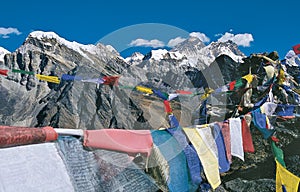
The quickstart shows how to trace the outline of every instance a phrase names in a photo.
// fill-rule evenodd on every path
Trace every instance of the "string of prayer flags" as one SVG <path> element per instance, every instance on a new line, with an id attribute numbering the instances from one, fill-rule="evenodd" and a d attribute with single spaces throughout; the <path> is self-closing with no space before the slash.
<path id="1" fill-rule="evenodd" d="M 60 84 L 60 81 L 58 77 L 56 76 L 52 76 L 44 75 L 36 74 L 35 76 L 40 80 L 49 82 L 53 83 Z"/>
<path id="2" fill-rule="evenodd" d="M 8 70 L 4 69 L 0 69 L 0 75 L 7 76 L 8 76 Z"/>

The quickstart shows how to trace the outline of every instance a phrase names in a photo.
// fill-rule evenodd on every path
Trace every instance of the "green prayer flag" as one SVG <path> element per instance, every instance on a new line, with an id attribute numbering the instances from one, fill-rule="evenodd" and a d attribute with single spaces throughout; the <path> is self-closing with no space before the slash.
<path id="1" fill-rule="evenodd" d="M 274 142 L 272 140 L 271 144 L 272 148 L 272 151 L 277 161 L 284 167 L 286 167 L 286 165 L 284 161 L 284 156 L 283 152 L 280 148 L 276 146 Z"/>
<path id="2" fill-rule="evenodd" d="M 136 87 L 132 86 L 123 86 L 119 85 L 119 88 L 126 89 L 134 89 Z"/>
<path id="3" fill-rule="evenodd" d="M 12 72 L 17 73 L 26 74 L 30 75 L 34 75 L 34 72 L 30 71 L 19 70 L 17 69 L 12 69 Z"/>

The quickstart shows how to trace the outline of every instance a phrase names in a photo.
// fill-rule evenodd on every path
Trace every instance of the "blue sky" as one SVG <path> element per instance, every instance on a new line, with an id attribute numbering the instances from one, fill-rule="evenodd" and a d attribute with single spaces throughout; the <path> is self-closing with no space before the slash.
<path id="1" fill-rule="evenodd" d="M 104 39 L 109 43 L 116 47 L 121 45 L 114 45 L 115 42 L 110 43 L 106 37 L 114 31 L 133 25 L 147 23 L 158 23 L 174 27 L 180 30 L 176 32 L 165 32 L 156 26 L 153 33 L 151 30 L 143 30 L 135 36 L 127 33 L 127 39 L 123 41 L 124 37 L 122 32 L 117 37 L 117 42 L 122 43 L 126 46 L 133 45 L 142 45 L 137 41 L 133 41 L 139 38 L 147 41 L 141 42 L 145 45 L 151 46 L 156 43 L 161 43 L 150 40 L 157 40 L 163 42 L 166 46 L 170 39 L 178 37 L 187 38 L 191 32 L 197 32 L 197 34 L 204 34 L 211 41 L 216 41 L 228 32 L 227 37 L 238 39 L 236 35 L 241 34 L 252 34 L 253 41 L 248 40 L 249 45 L 245 45 L 245 41 L 241 43 L 240 48 L 246 54 L 261 52 L 270 52 L 274 50 L 278 51 L 281 58 L 283 58 L 288 50 L 290 50 L 292 46 L 300 43 L 300 36 L 298 16 L 300 2 L 295 0 L 277 1 L 264 1 L 254 0 L 250 1 L 226 0 L 217 0 L 211 1 L 205 0 L 165 1 L 161 0 L 141 1 L 116 1 L 112 0 L 100 1 L 93 0 L 77 1 L 64 1 L 60 0 L 42 1 L 26 0 L 28 1 L 9 1 L 1 2 L 0 23 L 0 46 L 12 51 L 20 46 L 31 31 L 39 30 L 46 31 L 53 31 L 68 40 L 86 44 L 93 44 Z M 142 34 L 146 31 L 147 35 Z"/>

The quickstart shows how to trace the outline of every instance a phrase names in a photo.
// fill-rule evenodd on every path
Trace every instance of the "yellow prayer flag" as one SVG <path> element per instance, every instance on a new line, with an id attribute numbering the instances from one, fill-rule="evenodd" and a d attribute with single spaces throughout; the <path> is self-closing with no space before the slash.
<path id="1" fill-rule="evenodd" d="M 58 77 L 56 76 L 50 76 L 44 75 L 36 74 L 36 77 L 40 80 L 49 82 L 53 83 L 60 84 L 60 81 Z"/>
<path id="2" fill-rule="evenodd" d="M 202 138 L 196 129 L 187 128 L 183 128 L 184 131 L 191 142 L 195 148 L 196 151 L 203 166 L 205 174 L 209 183 L 212 187 L 214 189 L 216 189 L 221 183 L 221 181 L 219 173 L 219 166 L 217 157 L 216 157 L 211 149 L 207 146 Z"/>
<path id="3" fill-rule="evenodd" d="M 136 86 L 136 90 L 140 91 L 141 92 L 149 94 L 153 94 L 153 93 L 152 89 L 146 87 L 140 86 Z"/>
<path id="4" fill-rule="evenodd" d="M 205 91 L 206 92 L 202 95 L 200 99 L 203 100 L 207 99 L 210 95 L 210 94 L 214 92 L 214 90 L 210 88 L 206 88 Z"/>
<path id="5" fill-rule="evenodd" d="M 300 178 L 290 172 L 284 167 L 276 160 L 276 192 L 282 192 L 282 185 L 284 185 L 286 189 L 287 192 L 296 192 L 298 191 L 299 181 L 300 183 Z"/>
<path id="6" fill-rule="evenodd" d="M 249 74 L 242 77 L 242 78 L 247 80 L 248 83 L 251 84 L 253 80 L 253 75 L 251 74 Z"/>
<path id="7" fill-rule="evenodd" d="M 278 84 L 281 85 L 284 83 L 285 79 L 285 74 L 283 69 L 281 69 L 279 70 L 278 79 Z"/>

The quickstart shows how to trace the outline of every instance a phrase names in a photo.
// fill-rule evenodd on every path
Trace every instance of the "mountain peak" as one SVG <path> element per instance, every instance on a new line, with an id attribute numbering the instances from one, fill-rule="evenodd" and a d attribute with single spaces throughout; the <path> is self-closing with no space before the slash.
<path id="1" fill-rule="evenodd" d="M 199 38 L 195 37 L 191 37 L 189 38 L 175 46 L 171 51 L 179 51 L 177 52 L 188 54 L 185 56 L 193 55 L 197 52 L 204 47 L 205 47 L 205 45 Z"/>
<path id="2" fill-rule="evenodd" d="M 27 49 L 27 44 L 31 45 L 32 44 L 38 47 L 40 46 L 47 47 L 55 47 L 58 45 L 57 44 L 65 46 L 70 49 L 77 52 L 88 59 L 92 61 L 89 57 L 88 54 L 96 55 L 101 56 L 99 55 L 104 55 L 119 56 L 119 54 L 112 46 L 108 45 L 106 46 L 102 44 L 98 43 L 97 45 L 91 44 L 87 44 L 87 45 L 79 43 L 75 41 L 72 41 L 72 42 L 61 37 L 54 32 L 34 31 L 29 34 L 24 43 L 22 47 L 19 48 L 19 51 L 22 52 Z"/>
<path id="3" fill-rule="evenodd" d="M 32 32 L 28 35 L 27 39 L 31 37 L 34 38 L 40 39 L 40 40 L 45 38 L 48 39 L 62 39 L 62 38 L 58 36 L 55 32 L 51 32 L 50 30 L 50 32 L 38 31 L 34 31 Z"/>
<path id="4" fill-rule="evenodd" d="M 143 60 L 144 56 L 142 53 L 138 52 L 134 52 L 130 57 L 125 58 L 125 62 L 132 64 L 134 64 L 139 63 Z"/>

